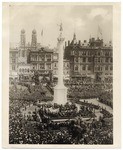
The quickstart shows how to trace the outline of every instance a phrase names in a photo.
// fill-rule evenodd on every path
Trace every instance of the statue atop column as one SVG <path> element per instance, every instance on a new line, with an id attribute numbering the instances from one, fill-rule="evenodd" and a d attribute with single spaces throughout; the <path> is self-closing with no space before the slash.
<path id="1" fill-rule="evenodd" d="M 63 43 L 64 39 L 62 36 L 63 28 L 63 27 L 62 23 L 58 25 L 59 27 L 60 34 L 58 38 L 58 42 L 62 41 Z"/>
<path id="2" fill-rule="evenodd" d="M 57 37 L 58 42 L 57 46 L 58 45 L 57 49 L 58 48 L 59 59 L 58 60 L 58 83 L 54 88 L 54 103 L 62 104 L 66 104 L 67 100 L 67 89 L 64 85 L 63 78 L 63 44 L 64 38 L 62 36 L 63 27 L 62 26 L 62 22 L 59 26 L 58 24 L 59 28 L 60 34 L 58 38 Z"/>

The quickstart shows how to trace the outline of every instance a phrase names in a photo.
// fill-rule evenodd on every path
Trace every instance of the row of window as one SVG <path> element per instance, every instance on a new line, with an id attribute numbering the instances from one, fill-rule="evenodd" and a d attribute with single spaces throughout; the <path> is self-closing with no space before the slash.
<path id="1" fill-rule="evenodd" d="M 51 60 L 51 55 L 32 55 L 31 57 L 31 61 L 51 61 L 52 59 Z"/>
<path id="2" fill-rule="evenodd" d="M 12 58 L 11 60 L 10 58 L 10 63 L 14 64 L 17 63 L 17 59 L 16 58 Z"/>
<path id="3" fill-rule="evenodd" d="M 93 62 L 93 58 L 91 57 L 87 57 L 89 58 L 84 57 L 79 59 L 80 58 L 76 57 L 74 58 L 74 62 L 79 62 L 80 59 L 80 62 Z M 101 62 L 112 63 L 113 61 L 112 57 L 110 58 L 95 58 L 94 61 L 97 62 Z"/>
<path id="4" fill-rule="evenodd" d="M 104 67 L 100 66 L 95 66 L 94 68 L 95 72 L 96 70 L 99 71 L 103 71 L 103 69 L 106 71 L 110 71 L 108 70 L 112 71 L 113 70 L 113 66 L 108 66 L 108 65 Z M 93 70 L 93 66 L 88 66 L 84 65 L 81 67 L 83 71 L 88 70 L 89 71 Z M 78 65 L 75 65 L 74 68 L 75 71 L 78 71 L 79 68 Z"/>
<path id="5" fill-rule="evenodd" d="M 19 72 L 25 73 L 23 72 L 27 73 L 25 72 L 29 73 L 30 71 L 30 69 L 29 68 L 25 69 L 27 68 L 23 69 L 25 68 L 21 68 L 20 67 Z"/>
<path id="6" fill-rule="evenodd" d="M 91 55 L 98 56 L 109 56 L 107 57 L 112 56 L 112 51 L 108 51 L 102 52 L 104 51 L 99 51 L 99 50 L 95 52 L 89 51 L 79 51 L 79 53 L 78 53 L 77 49 L 76 51 L 72 50 L 74 51 L 71 51 L 71 55 L 78 55 L 79 54 L 79 56 L 93 56 Z"/>
<path id="7" fill-rule="evenodd" d="M 39 66 L 36 64 L 35 64 L 32 66 L 34 67 L 32 68 L 37 70 L 38 68 L 41 69 L 51 69 L 51 64 L 45 64 L 47 65 L 43 64 L 40 64 Z"/>

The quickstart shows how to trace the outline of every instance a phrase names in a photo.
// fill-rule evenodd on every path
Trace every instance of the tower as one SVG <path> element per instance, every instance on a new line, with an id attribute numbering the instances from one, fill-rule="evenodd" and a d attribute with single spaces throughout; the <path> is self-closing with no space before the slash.
<path id="1" fill-rule="evenodd" d="M 20 47 L 24 48 L 26 44 L 26 40 L 25 31 L 24 29 L 21 30 L 20 39 Z"/>
<path id="2" fill-rule="evenodd" d="M 25 63 L 25 65 L 27 61 L 27 57 L 26 44 L 26 38 L 25 31 L 23 28 L 21 31 L 20 37 L 20 41 L 19 54 L 18 62 L 21 63 Z"/>
<path id="3" fill-rule="evenodd" d="M 74 32 L 72 43 L 75 44 L 77 43 L 76 36 L 76 34 Z"/>
<path id="4" fill-rule="evenodd" d="M 62 104 L 66 104 L 67 100 L 67 89 L 64 85 L 63 80 L 63 44 L 64 38 L 62 36 L 62 30 L 63 32 L 62 23 L 60 26 L 60 34 L 58 38 L 57 37 L 58 42 L 57 46 L 59 55 L 58 64 L 58 83 L 54 88 L 54 103 Z"/>
<path id="5" fill-rule="evenodd" d="M 35 29 L 33 29 L 32 33 L 32 37 L 31 46 L 32 48 L 36 48 L 37 46 L 37 34 Z"/>

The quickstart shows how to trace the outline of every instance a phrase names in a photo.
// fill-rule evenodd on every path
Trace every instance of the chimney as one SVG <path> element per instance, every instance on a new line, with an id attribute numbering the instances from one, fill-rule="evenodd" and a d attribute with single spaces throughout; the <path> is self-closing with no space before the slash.
<path id="1" fill-rule="evenodd" d="M 65 49 L 67 46 L 67 42 L 65 40 Z"/>
<path id="2" fill-rule="evenodd" d="M 78 44 L 79 44 L 80 47 L 81 45 L 81 41 L 80 39 Z"/>
<path id="3" fill-rule="evenodd" d="M 70 45 L 70 41 L 68 39 L 68 47 Z"/>

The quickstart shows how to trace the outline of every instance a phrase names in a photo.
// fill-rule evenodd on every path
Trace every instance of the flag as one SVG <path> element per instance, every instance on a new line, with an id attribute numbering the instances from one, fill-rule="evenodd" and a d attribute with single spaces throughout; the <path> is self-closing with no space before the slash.
<path id="1" fill-rule="evenodd" d="M 41 36 L 43 36 L 43 29 L 41 32 Z"/>
<path id="2" fill-rule="evenodd" d="M 98 32 L 101 36 L 102 34 L 102 28 L 101 30 L 100 26 L 98 26 Z"/>

